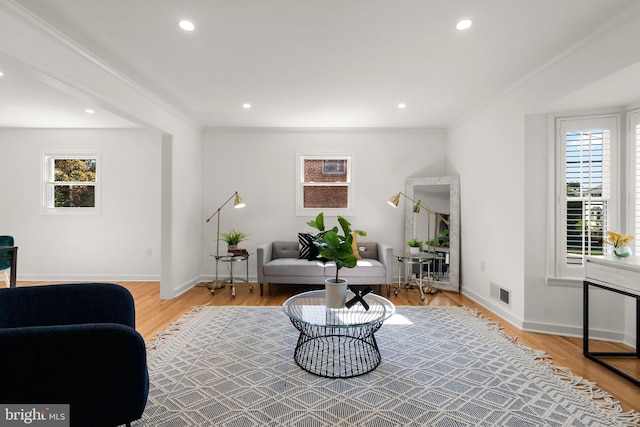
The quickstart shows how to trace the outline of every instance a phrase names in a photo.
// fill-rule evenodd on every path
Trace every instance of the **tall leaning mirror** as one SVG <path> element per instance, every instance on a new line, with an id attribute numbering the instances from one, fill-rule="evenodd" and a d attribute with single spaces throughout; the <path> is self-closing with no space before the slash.
<path id="1" fill-rule="evenodd" d="M 405 203 L 405 242 L 415 237 L 426 242 L 422 249 L 434 254 L 434 258 L 430 265 L 429 277 L 430 283 L 438 289 L 459 292 L 460 284 L 459 274 L 460 260 L 460 237 L 459 176 L 442 176 L 438 177 L 422 177 L 408 178 L 406 182 L 406 193 L 409 198 L 421 202 L 420 204 L 429 208 L 415 212 L 412 203 Z"/>

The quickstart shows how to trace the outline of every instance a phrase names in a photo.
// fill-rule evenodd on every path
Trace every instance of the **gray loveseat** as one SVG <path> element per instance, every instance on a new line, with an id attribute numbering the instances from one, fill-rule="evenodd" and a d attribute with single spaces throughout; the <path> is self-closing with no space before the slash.
<path id="1" fill-rule="evenodd" d="M 326 278 L 336 277 L 336 265 L 333 261 L 326 262 L 299 258 L 299 243 L 295 241 L 276 241 L 262 244 L 257 247 L 257 274 L 260 287 L 260 294 L 263 295 L 264 284 L 290 284 L 323 285 Z M 357 266 L 353 268 L 341 268 L 339 277 L 346 279 L 349 284 L 360 285 L 387 285 L 387 294 L 392 281 L 393 255 L 391 246 L 385 244 L 373 242 L 358 242 L 358 247 L 365 250 L 359 252 L 362 259 L 358 260 Z"/>

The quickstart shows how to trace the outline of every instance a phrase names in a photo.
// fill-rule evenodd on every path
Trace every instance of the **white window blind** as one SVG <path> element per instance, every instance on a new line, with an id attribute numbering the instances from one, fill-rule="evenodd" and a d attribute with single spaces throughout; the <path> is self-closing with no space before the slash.
<path id="1" fill-rule="evenodd" d="M 631 177 L 633 188 L 632 194 L 634 198 L 632 218 L 633 218 L 634 236 L 635 247 L 634 254 L 640 254 L 640 111 L 635 111 L 629 114 L 629 137 L 630 147 L 634 156 L 634 169 L 633 167 Z"/>
<path id="2" fill-rule="evenodd" d="M 610 172 L 610 131 L 603 129 L 572 131 L 566 132 L 566 263 L 582 265 L 584 255 L 603 255 L 603 232 L 607 227 L 607 205 L 610 193 L 608 176 Z"/>
<path id="3" fill-rule="evenodd" d="M 560 154 L 558 187 L 559 203 L 557 222 L 557 258 L 559 275 L 573 277 L 581 276 L 585 256 L 594 255 L 602 255 L 605 248 L 604 239 L 615 218 L 613 200 L 615 192 L 612 171 L 614 169 L 612 152 L 617 123 L 617 118 L 604 118 L 602 119 L 572 119 L 560 120 L 558 136 Z"/>

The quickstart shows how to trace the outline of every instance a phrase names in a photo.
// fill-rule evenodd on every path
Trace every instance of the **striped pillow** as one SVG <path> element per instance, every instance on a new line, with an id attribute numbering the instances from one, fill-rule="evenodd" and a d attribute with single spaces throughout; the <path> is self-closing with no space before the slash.
<path id="1" fill-rule="evenodd" d="M 299 249 L 299 259 L 317 260 L 319 256 L 319 252 L 317 247 L 314 242 L 316 241 L 317 237 L 321 236 L 321 234 L 315 235 L 308 233 L 298 233 Z"/>

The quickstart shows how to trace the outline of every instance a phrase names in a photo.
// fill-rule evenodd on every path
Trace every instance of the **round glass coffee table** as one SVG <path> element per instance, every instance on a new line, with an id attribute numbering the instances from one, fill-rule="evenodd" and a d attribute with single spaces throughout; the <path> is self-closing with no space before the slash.
<path id="1" fill-rule="evenodd" d="M 283 304 L 283 310 L 300 333 L 294 355 L 295 362 L 304 370 L 323 377 L 346 378 L 362 375 L 375 369 L 381 361 L 381 355 L 374 334 L 382 325 L 384 321 L 394 314 L 395 306 L 386 298 L 370 293 L 362 297 L 369 307 L 368 311 L 360 301 L 350 308 L 332 309 L 325 307 L 325 290 L 301 293 L 290 298 Z M 349 291 L 347 295 L 347 302 L 356 295 Z"/>

